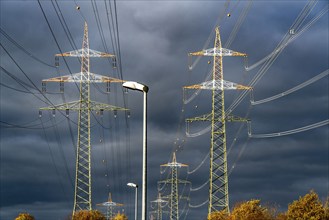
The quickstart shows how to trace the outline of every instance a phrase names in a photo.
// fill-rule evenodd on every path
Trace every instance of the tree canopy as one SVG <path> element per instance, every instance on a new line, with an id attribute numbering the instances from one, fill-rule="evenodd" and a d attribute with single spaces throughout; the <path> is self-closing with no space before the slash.
<path id="1" fill-rule="evenodd" d="M 286 214 L 287 216 L 287 220 L 324 220 L 325 218 L 325 210 L 324 206 L 319 199 L 318 195 L 313 191 L 309 191 L 311 192 L 307 194 L 303 197 L 301 197 L 297 200 L 292 203 L 288 206 L 288 210 Z"/>
<path id="2" fill-rule="evenodd" d="M 105 216 L 100 212 L 97 210 L 82 210 L 80 211 L 75 213 L 72 219 L 73 220 L 106 220 Z"/>
<path id="3" fill-rule="evenodd" d="M 115 220 L 128 220 L 127 216 L 126 215 L 122 213 L 121 215 L 121 213 L 117 213 L 117 215 L 112 219 Z"/>
<path id="4" fill-rule="evenodd" d="M 16 220 L 35 220 L 35 218 L 31 215 L 27 213 L 21 213 L 18 215 L 19 216 L 14 219 Z"/>
<path id="5" fill-rule="evenodd" d="M 208 216 L 208 220 L 329 220 L 329 196 L 325 204 L 321 202 L 317 194 L 313 190 L 309 192 L 309 193 L 288 205 L 288 211 L 281 213 L 277 212 L 276 208 L 269 207 L 265 207 L 261 205 L 260 200 L 252 200 L 240 203 L 234 206 L 234 207 L 230 214 L 224 211 L 213 212 Z"/>

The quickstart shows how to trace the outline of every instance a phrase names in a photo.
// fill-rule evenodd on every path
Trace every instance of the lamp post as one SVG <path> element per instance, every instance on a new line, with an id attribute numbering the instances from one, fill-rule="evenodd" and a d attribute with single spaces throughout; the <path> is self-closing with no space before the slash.
<path id="1" fill-rule="evenodd" d="M 137 188 L 138 190 L 138 185 L 133 183 L 128 183 L 127 185 L 130 187 L 135 188 L 135 220 L 137 220 L 138 210 L 137 212 L 138 206 L 138 192 Z"/>
<path id="2" fill-rule="evenodd" d="M 143 92 L 144 96 L 143 107 L 143 163 L 142 190 L 142 220 L 147 220 L 146 214 L 147 212 L 147 161 L 147 112 L 147 94 L 149 89 L 148 86 L 141 84 L 137 82 L 129 81 L 127 81 L 122 84 L 124 88 L 125 88 L 133 90 L 137 90 L 141 92 Z"/>

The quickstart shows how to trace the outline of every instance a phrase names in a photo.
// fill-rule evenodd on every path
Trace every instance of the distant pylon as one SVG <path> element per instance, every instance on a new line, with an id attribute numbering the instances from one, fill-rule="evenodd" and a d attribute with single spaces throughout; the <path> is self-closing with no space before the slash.
<path id="1" fill-rule="evenodd" d="M 123 206 L 123 204 L 117 203 L 112 201 L 111 193 L 109 193 L 108 201 L 106 202 L 100 203 L 102 204 L 97 204 L 98 206 L 102 206 L 107 208 L 106 215 L 106 220 L 111 220 L 113 217 L 113 211 L 114 207 Z"/>
<path id="2" fill-rule="evenodd" d="M 76 211 L 83 210 L 92 210 L 91 171 L 91 153 L 90 124 L 90 112 L 93 111 L 101 112 L 106 111 L 111 111 L 126 110 L 126 109 L 102 103 L 95 102 L 90 100 L 90 83 L 100 83 L 123 82 L 123 80 L 113 78 L 99 75 L 90 72 L 90 57 L 107 57 L 114 58 L 114 55 L 89 49 L 88 26 L 85 21 L 84 28 L 84 36 L 83 38 L 82 49 L 68 52 L 61 54 L 56 54 L 56 57 L 81 57 L 81 72 L 70 75 L 46 79 L 42 81 L 43 86 L 42 90 L 45 91 L 46 82 L 59 82 L 62 90 L 63 90 L 63 82 L 71 82 L 80 83 L 79 91 L 80 93 L 80 100 L 42 108 L 39 110 L 61 110 L 66 111 L 67 117 L 69 110 L 79 111 L 78 122 L 78 132 L 76 158 L 76 168 L 75 189 L 73 215 Z"/>
<path id="3" fill-rule="evenodd" d="M 189 166 L 188 165 L 176 162 L 176 155 L 174 151 L 172 159 L 172 162 L 165 164 L 161 165 L 161 167 L 169 167 L 171 170 L 171 178 L 169 179 L 163 180 L 158 182 L 158 183 L 163 184 L 171 184 L 171 194 L 163 198 L 168 198 L 170 202 L 170 220 L 178 220 L 179 218 L 179 201 L 178 184 L 190 184 L 190 182 L 185 180 L 182 180 L 178 179 L 178 168 L 185 167 Z"/>
<path id="4" fill-rule="evenodd" d="M 154 211 L 149 212 L 151 213 L 151 218 L 155 220 L 162 220 L 162 214 L 166 211 L 163 211 L 163 205 L 161 204 L 166 203 L 168 203 L 168 201 L 164 200 L 161 198 L 161 194 L 159 192 L 157 199 L 150 202 L 152 203 L 150 204 L 154 203 L 155 205 L 154 209 L 157 209 Z M 154 217 L 155 216 L 157 217 Z"/>
<path id="5" fill-rule="evenodd" d="M 225 115 L 224 100 L 224 89 L 230 89 L 247 90 L 252 88 L 223 80 L 223 62 L 222 60 L 223 56 L 241 56 L 246 57 L 247 55 L 243 53 L 233 51 L 222 47 L 219 29 L 220 28 L 216 27 L 216 35 L 214 44 L 214 48 L 212 48 L 187 54 L 190 56 L 209 56 L 213 57 L 213 65 L 212 80 L 200 84 L 189 86 L 185 86 L 184 89 L 204 89 L 212 91 L 212 113 L 190 119 L 187 119 L 187 122 L 200 121 L 211 121 L 211 135 L 210 158 L 210 177 L 209 196 L 208 217 L 211 212 L 225 210 L 229 212 L 228 178 L 227 169 L 226 137 L 225 121 L 229 118 Z"/>

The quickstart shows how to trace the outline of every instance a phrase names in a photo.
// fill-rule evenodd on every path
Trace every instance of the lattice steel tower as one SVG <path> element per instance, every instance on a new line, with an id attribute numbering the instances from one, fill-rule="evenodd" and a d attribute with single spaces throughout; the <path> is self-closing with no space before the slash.
<path id="1" fill-rule="evenodd" d="M 113 211 L 114 207 L 119 207 L 123 206 L 123 204 L 114 202 L 112 200 L 111 193 L 109 193 L 108 200 L 108 201 L 98 204 L 97 205 L 99 206 L 106 207 L 106 220 L 110 220 L 113 219 Z"/>
<path id="2" fill-rule="evenodd" d="M 178 168 L 185 167 L 189 166 L 188 165 L 176 162 L 176 155 L 174 151 L 172 159 L 172 162 L 165 164 L 161 165 L 161 167 L 169 167 L 171 170 L 171 178 L 169 179 L 163 180 L 158 182 L 158 183 L 163 184 L 170 184 L 171 186 L 171 194 L 168 196 L 163 198 L 168 198 L 170 202 L 170 220 L 178 220 L 179 218 L 179 199 L 178 188 L 178 184 L 188 184 L 191 182 L 184 180 L 182 180 L 178 179 Z"/>
<path id="3" fill-rule="evenodd" d="M 249 87 L 240 85 L 224 80 L 223 75 L 223 56 L 239 56 L 246 57 L 247 55 L 243 53 L 233 51 L 222 47 L 219 29 L 220 28 L 216 27 L 216 35 L 214 44 L 214 48 L 212 48 L 196 52 L 189 53 L 188 56 L 208 56 L 213 57 L 213 63 L 212 80 L 198 84 L 184 87 L 184 89 L 203 89 L 212 91 L 212 109 L 210 114 L 206 114 L 195 118 L 187 119 L 187 122 L 200 121 L 211 121 L 211 134 L 210 157 L 210 177 L 209 196 L 208 215 L 212 212 L 223 210 L 229 211 L 228 179 L 227 168 L 226 137 L 225 121 L 229 119 L 231 120 L 235 119 L 232 116 L 228 117 L 225 115 L 224 100 L 224 89 L 252 89 Z"/>
<path id="4" fill-rule="evenodd" d="M 114 59 L 116 55 L 96 51 L 89 49 L 88 26 L 85 21 L 84 28 L 84 34 L 82 46 L 82 49 L 54 55 L 57 57 L 79 57 L 81 61 L 81 72 L 65 76 L 58 77 L 42 80 L 43 87 L 42 90 L 45 91 L 46 82 L 59 82 L 61 90 L 62 92 L 64 87 L 63 82 L 72 82 L 80 84 L 79 89 L 80 97 L 79 101 L 75 101 L 58 105 L 40 108 L 40 110 L 65 110 L 68 117 L 69 110 L 78 111 L 78 132 L 76 158 L 76 170 L 73 216 L 76 211 L 83 210 L 92 210 L 91 171 L 91 149 L 90 126 L 90 119 L 91 111 L 96 111 L 102 113 L 104 111 L 111 111 L 126 110 L 126 109 L 102 103 L 95 102 L 90 100 L 90 83 L 107 83 L 107 85 L 112 82 L 123 82 L 122 80 L 95 74 L 90 72 L 90 57 L 105 57 Z"/>
<path id="5" fill-rule="evenodd" d="M 152 219 L 155 220 L 162 220 L 162 214 L 164 213 L 168 213 L 165 211 L 163 211 L 163 205 L 161 204 L 165 203 L 169 203 L 167 201 L 162 199 L 161 196 L 161 195 L 159 192 L 157 199 L 152 201 L 151 202 L 151 207 L 152 205 L 152 203 L 155 204 L 155 207 L 152 207 L 156 211 L 152 211 L 150 212 L 151 216 L 151 220 Z M 154 219 L 154 216 L 156 216 L 156 218 Z"/>

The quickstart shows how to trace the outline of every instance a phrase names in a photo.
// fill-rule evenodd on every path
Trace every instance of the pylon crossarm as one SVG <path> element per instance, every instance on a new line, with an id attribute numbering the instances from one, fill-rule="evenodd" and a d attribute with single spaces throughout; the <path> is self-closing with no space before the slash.
<path id="1" fill-rule="evenodd" d="M 176 162 L 170 162 L 170 163 L 159 165 L 162 167 L 186 167 L 189 165 L 185 164 Z"/>
<path id="2" fill-rule="evenodd" d="M 152 201 L 150 202 L 157 203 L 167 203 L 168 201 L 158 198 L 158 199 Z"/>
<path id="3" fill-rule="evenodd" d="M 182 88 L 187 89 L 196 89 L 213 90 L 223 90 L 221 89 L 230 90 L 251 90 L 252 88 L 253 87 L 245 86 L 239 84 L 224 80 L 210 80 L 212 81 L 207 81 L 200 84 L 190 85 L 192 86 L 186 86 Z"/>
<path id="4" fill-rule="evenodd" d="M 45 82 L 82 82 L 103 83 L 122 83 L 126 81 L 120 79 L 104 76 L 92 73 L 84 73 L 80 72 L 78 73 L 77 73 L 70 75 L 63 76 L 51 78 L 42 80 L 43 84 Z"/>
<path id="5" fill-rule="evenodd" d="M 178 184 L 191 184 L 191 182 L 189 181 L 178 179 L 177 182 L 178 180 Z"/>
<path id="6" fill-rule="evenodd" d="M 250 119 L 243 118 L 238 116 L 233 115 L 229 115 L 226 117 L 226 121 L 231 122 L 250 122 Z"/>
<path id="7" fill-rule="evenodd" d="M 212 117 L 212 114 L 211 113 L 207 113 L 209 114 L 206 114 L 199 116 L 191 118 L 186 119 L 186 122 L 203 121 L 211 121 Z"/>
<path id="8" fill-rule="evenodd" d="M 118 206 L 122 206 L 125 204 L 122 204 L 114 202 L 105 202 L 103 203 L 97 204 L 97 206 L 112 207 Z"/>
<path id="9" fill-rule="evenodd" d="M 79 101 L 75 101 L 61 104 L 47 107 L 40 108 L 40 110 L 71 110 L 75 111 L 84 110 L 105 111 L 127 111 L 128 109 L 111 105 L 103 103 L 96 102 L 94 101 L 90 101 L 90 103 L 89 108 L 87 104 L 85 108 L 84 108 L 80 105 L 82 101 L 78 100 Z"/>
<path id="10" fill-rule="evenodd" d="M 239 52 L 234 51 L 229 49 L 223 48 L 209 48 L 211 49 L 207 49 L 195 52 L 192 52 L 187 55 L 192 56 L 238 56 L 247 57 L 247 54 Z"/>
<path id="11" fill-rule="evenodd" d="M 111 111 L 128 111 L 128 109 L 124 108 L 111 105 L 103 103 L 95 102 L 96 101 L 91 101 L 91 110 L 100 111 L 98 110 Z"/>
<path id="12" fill-rule="evenodd" d="M 185 200 L 189 200 L 189 197 L 185 196 L 180 196 L 179 198 L 180 200 L 184 199 Z"/>
<path id="13" fill-rule="evenodd" d="M 107 53 L 101 52 L 87 48 L 83 48 L 85 49 L 81 49 L 67 52 L 61 54 L 57 54 L 54 56 L 59 57 L 99 57 L 109 57 L 114 58 L 115 56 L 115 55 Z"/>
<path id="14" fill-rule="evenodd" d="M 158 184 L 162 184 L 171 183 L 172 181 L 172 179 L 168 179 L 164 180 L 158 181 Z M 163 198 L 165 198 L 164 196 Z"/>

